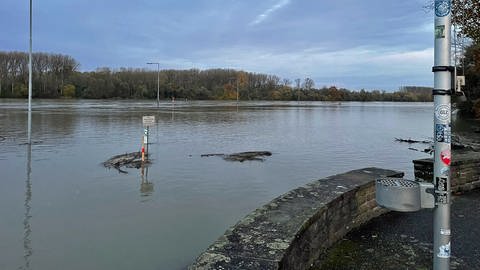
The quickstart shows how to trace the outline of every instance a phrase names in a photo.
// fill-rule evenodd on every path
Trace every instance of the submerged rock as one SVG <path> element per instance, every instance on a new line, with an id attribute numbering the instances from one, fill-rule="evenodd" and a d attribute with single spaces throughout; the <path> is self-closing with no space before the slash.
<path id="1" fill-rule="evenodd" d="M 249 151 L 247 152 L 242 152 L 230 154 L 202 154 L 201 157 L 219 156 L 223 158 L 224 160 L 229 161 L 237 161 L 242 162 L 246 160 L 249 160 L 264 161 L 266 156 L 271 156 L 272 154 L 271 152 L 267 151 Z"/>

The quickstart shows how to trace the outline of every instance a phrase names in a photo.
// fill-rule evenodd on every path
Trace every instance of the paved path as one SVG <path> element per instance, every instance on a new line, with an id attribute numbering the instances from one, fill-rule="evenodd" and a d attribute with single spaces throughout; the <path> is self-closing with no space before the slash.
<path id="1" fill-rule="evenodd" d="M 433 219 L 432 210 L 426 210 L 410 213 L 391 212 L 375 219 L 356 230 L 351 232 L 342 240 L 330 249 L 323 261 L 323 265 L 312 268 L 317 270 L 336 269 L 432 269 L 433 254 L 432 256 L 433 238 L 432 225 Z M 480 189 L 454 197 L 452 208 L 451 222 L 452 230 L 452 248 L 451 269 L 480 269 Z"/>

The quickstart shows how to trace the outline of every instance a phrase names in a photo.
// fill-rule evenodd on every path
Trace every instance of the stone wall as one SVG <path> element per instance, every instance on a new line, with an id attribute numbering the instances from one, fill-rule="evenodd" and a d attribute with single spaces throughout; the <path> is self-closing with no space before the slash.
<path id="1" fill-rule="evenodd" d="M 200 255 L 189 269 L 309 269 L 314 262 L 333 244 L 354 228 L 387 211 L 375 204 L 375 179 L 386 176 L 393 177 L 402 177 L 403 173 L 395 171 L 376 168 L 365 168 L 321 179 L 293 190 L 275 199 L 251 213 L 227 231 L 204 252 Z"/>
<path id="2" fill-rule="evenodd" d="M 452 156 L 451 171 L 451 188 L 453 192 L 460 192 L 472 190 L 480 187 L 480 152 L 471 151 L 467 153 L 456 153 Z M 433 181 L 433 159 L 431 158 L 414 160 L 414 172 L 416 180 L 431 182 Z"/>

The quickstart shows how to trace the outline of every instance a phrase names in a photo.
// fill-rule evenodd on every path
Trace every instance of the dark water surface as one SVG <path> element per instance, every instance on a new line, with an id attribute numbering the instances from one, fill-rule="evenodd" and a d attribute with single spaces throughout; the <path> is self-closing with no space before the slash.
<path id="1" fill-rule="evenodd" d="M 228 228 L 249 212 L 288 190 L 322 177 L 368 166 L 374 166 L 405 171 L 408 177 L 413 175 L 412 159 L 428 157 L 425 153 L 408 150 L 409 145 L 394 142 L 394 137 L 428 140 L 432 136 L 433 116 L 432 103 L 393 103 L 243 102 L 237 107 L 235 102 L 177 102 L 174 107 L 170 102 L 161 103 L 159 108 L 152 102 L 140 101 L 34 100 L 31 156 L 25 143 L 27 122 L 26 100 L 0 100 L 0 269 L 182 269 Z M 139 169 L 128 169 L 128 175 L 103 168 L 100 163 L 115 155 L 139 150 L 143 133 L 141 115 L 156 115 L 157 125 L 151 129 L 151 144 L 149 148 L 153 161 L 143 181 Z M 207 153 L 229 153 L 255 150 L 269 150 L 274 154 L 263 162 L 254 161 L 239 163 L 225 161 L 218 157 L 199 157 Z M 424 145 L 411 146 L 423 150 Z"/>

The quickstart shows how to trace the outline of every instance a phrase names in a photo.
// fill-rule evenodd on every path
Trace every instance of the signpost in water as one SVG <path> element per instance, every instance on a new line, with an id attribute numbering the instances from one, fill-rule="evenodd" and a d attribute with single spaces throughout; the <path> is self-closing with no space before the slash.
<path id="1" fill-rule="evenodd" d="M 145 156 L 147 156 L 148 159 L 148 145 L 149 131 L 149 127 L 154 126 L 155 124 L 155 116 L 143 116 L 142 120 L 143 124 L 144 131 L 142 143 L 142 150 L 141 148 L 142 156 L 142 162 L 146 161 L 145 160 Z"/>

